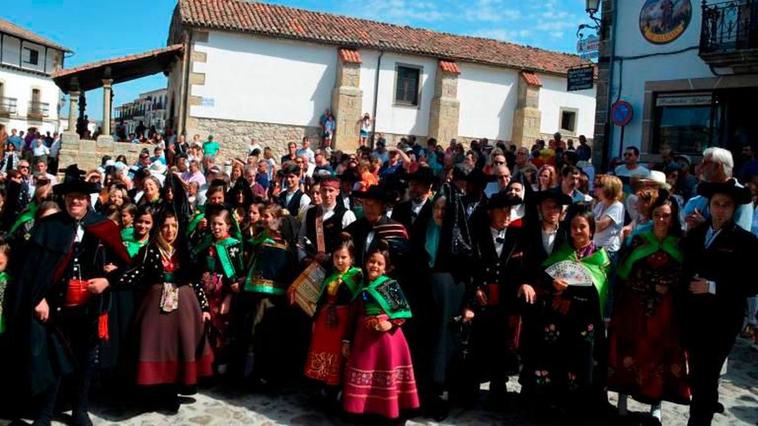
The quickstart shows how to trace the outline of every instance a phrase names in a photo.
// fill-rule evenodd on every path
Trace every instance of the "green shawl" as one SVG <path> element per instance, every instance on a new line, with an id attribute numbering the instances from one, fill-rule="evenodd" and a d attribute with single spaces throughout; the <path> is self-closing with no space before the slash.
<path id="1" fill-rule="evenodd" d="M 37 213 L 38 207 L 39 207 L 36 201 L 32 201 L 17 219 L 13 224 L 9 230 L 8 233 L 12 235 L 15 231 L 26 223 L 34 219 Z"/>
<path id="2" fill-rule="evenodd" d="M 577 259 L 576 253 L 573 247 L 567 243 L 556 252 L 546 259 L 542 264 L 543 267 L 548 267 L 561 261 L 570 260 L 578 263 L 588 271 L 598 295 L 601 314 L 604 318 L 604 313 L 608 292 L 608 288 L 607 275 L 610 264 L 610 260 L 605 250 L 600 248 L 594 253 L 581 259 Z"/>
<path id="3" fill-rule="evenodd" d="M 377 315 L 383 312 L 392 320 L 397 319 L 406 319 L 412 317 L 410 307 L 398 283 L 394 280 L 386 276 L 382 275 L 369 283 L 362 289 L 366 306 L 366 315 Z"/>
<path id="4" fill-rule="evenodd" d="M 635 263 L 640 260 L 649 256 L 659 251 L 663 251 L 672 257 L 676 261 L 681 263 L 683 260 L 683 254 L 678 246 L 679 242 L 678 238 L 672 236 L 668 236 L 662 241 L 658 240 L 655 236 L 652 230 L 639 234 L 639 237 L 643 239 L 644 243 L 633 250 L 626 258 L 619 267 L 617 271 L 620 278 L 627 279 L 629 276 Z"/>
<path id="5" fill-rule="evenodd" d="M 351 296 L 355 296 L 360 287 L 360 283 L 355 280 L 359 278 L 362 273 L 361 268 L 351 267 L 343 273 L 335 272 L 326 278 L 323 283 L 321 289 L 321 298 L 331 282 L 341 279 L 350 292 Z"/>
<path id="6" fill-rule="evenodd" d="M 131 227 L 129 228 L 125 228 L 121 233 L 123 243 L 131 259 L 132 258 L 137 255 L 140 249 L 149 243 L 149 239 L 145 239 L 144 241 L 136 241 L 134 238 L 134 231 Z"/>
<path id="7" fill-rule="evenodd" d="M 229 248 L 240 243 L 236 238 L 227 237 L 226 239 L 212 243 L 214 247 L 223 272 L 226 277 L 231 280 L 235 280 L 237 277 L 237 270 L 241 270 L 241 265 L 235 265 L 228 253 Z M 206 257 L 208 271 L 212 272 L 216 272 L 216 258 L 209 254 Z M 210 243 L 201 249 L 202 250 L 210 248 Z"/>

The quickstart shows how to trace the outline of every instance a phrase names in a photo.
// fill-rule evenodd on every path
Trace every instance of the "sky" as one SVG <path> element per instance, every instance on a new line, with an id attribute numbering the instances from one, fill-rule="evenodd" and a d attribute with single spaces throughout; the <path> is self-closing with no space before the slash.
<path id="1" fill-rule="evenodd" d="M 439 31 L 491 38 L 553 50 L 576 53 L 576 29 L 580 23 L 590 23 L 584 11 L 585 0 L 297 0 L 270 0 L 271 3 L 430 29 Z M 166 46 L 169 23 L 177 0 L 3 0 L 1 17 L 65 46 L 75 52 L 65 60 L 65 67 L 69 68 L 94 61 L 141 52 Z M 166 79 L 162 74 L 114 85 L 114 107 L 133 100 L 141 93 L 166 86 Z M 98 119 L 102 118 L 102 90 L 87 91 L 88 111 L 90 118 Z M 63 107 L 62 115 L 67 115 L 67 107 Z"/>

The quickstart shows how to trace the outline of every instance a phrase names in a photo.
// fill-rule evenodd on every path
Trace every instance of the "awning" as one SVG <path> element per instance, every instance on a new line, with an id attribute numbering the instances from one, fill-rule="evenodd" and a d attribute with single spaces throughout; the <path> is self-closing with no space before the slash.
<path id="1" fill-rule="evenodd" d="M 114 84 L 120 83 L 163 72 L 168 70 L 175 59 L 181 57 L 183 50 L 183 44 L 177 44 L 166 47 L 136 54 L 89 63 L 74 68 L 58 70 L 51 74 L 54 82 L 64 93 L 68 94 L 69 90 L 76 90 L 72 85 L 72 79 L 76 78 L 78 82 L 78 90 L 86 91 L 102 87 L 102 79 L 112 79 Z"/>

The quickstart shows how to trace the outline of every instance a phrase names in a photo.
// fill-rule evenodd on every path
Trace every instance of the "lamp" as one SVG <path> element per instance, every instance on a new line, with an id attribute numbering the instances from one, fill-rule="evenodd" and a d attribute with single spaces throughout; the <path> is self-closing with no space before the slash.
<path id="1" fill-rule="evenodd" d="M 586 12 L 591 16 L 595 14 L 599 9 L 599 6 L 600 0 L 586 0 Z"/>
<path id="2" fill-rule="evenodd" d="M 583 34 L 580 32 L 584 29 L 600 30 L 601 20 L 594 15 L 599 11 L 600 4 L 600 0 L 585 0 L 585 10 L 589 17 L 594 23 L 594 25 L 583 24 L 578 27 L 577 32 L 577 38 L 583 38 Z"/>

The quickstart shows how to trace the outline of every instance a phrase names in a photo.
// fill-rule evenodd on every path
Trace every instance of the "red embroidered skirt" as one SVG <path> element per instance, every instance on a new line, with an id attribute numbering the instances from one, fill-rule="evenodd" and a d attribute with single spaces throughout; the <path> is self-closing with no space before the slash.
<path id="1" fill-rule="evenodd" d="M 328 325 L 329 305 L 318 311 L 314 324 L 314 328 L 304 374 L 310 378 L 333 386 L 341 384 L 344 359 L 342 355 L 342 342 L 349 317 L 349 306 L 335 306 L 336 324 Z"/>
<path id="2" fill-rule="evenodd" d="M 212 376 L 213 354 L 205 336 L 201 310 L 195 294 L 190 286 L 183 286 L 178 289 L 178 309 L 169 313 L 161 312 L 160 305 L 162 283 L 152 286 L 145 296 L 137 316 L 137 324 L 139 332 L 139 346 L 137 370 L 137 385 L 177 384 L 191 386 L 197 383 L 198 377 Z"/>
<path id="3" fill-rule="evenodd" d="M 400 416 L 400 410 L 419 408 L 419 402 L 411 356 L 404 334 L 399 327 L 387 332 L 378 332 L 365 326 L 367 317 L 361 316 L 358 321 L 344 380 L 343 406 L 346 412 L 357 414 L 375 414 L 394 419 Z"/>

